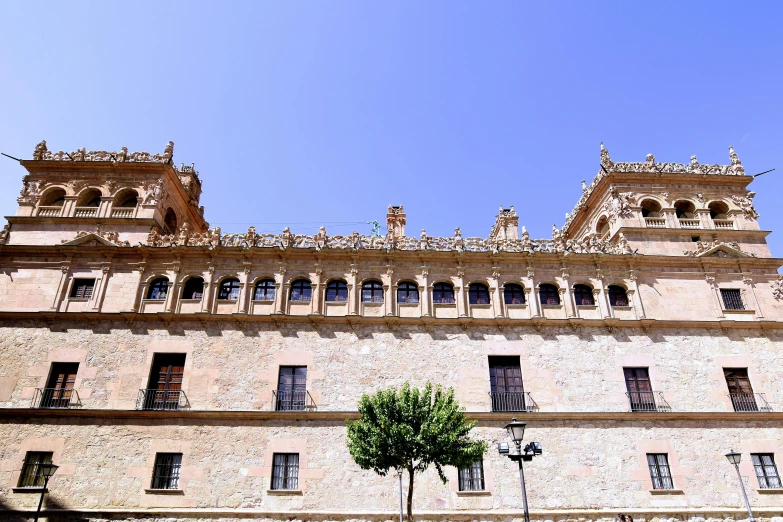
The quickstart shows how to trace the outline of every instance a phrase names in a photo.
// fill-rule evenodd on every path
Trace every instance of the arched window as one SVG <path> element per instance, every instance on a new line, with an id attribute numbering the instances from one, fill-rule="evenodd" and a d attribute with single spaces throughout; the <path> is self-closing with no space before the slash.
<path id="1" fill-rule="evenodd" d="M 628 296 L 626 291 L 623 287 L 615 285 L 610 285 L 608 288 L 609 302 L 612 307 L 621 306 L 629 306 Z"/>
<path id="2" fill-rule="evenodd" d="M 326 292 L 326 302 L 338 302 L 347 301 L 348 297 L 348 291 L 346 282 L 342 280 L 333 280 L 328 282 Z"/>
<path id="3" fill-rule="evenodd" d="M 588 285 L 578 284 L 574 286 L 574 295 L 575 301 L 577 306 L 593 306 L 595 303 L 593 294 L 592 290 Z"/>
<path id="4" fill-rule="evenodd" d="M 138 203 L 138 193 L 134 190 L 127 190 L 117 195 L 113 204 L 114 208 L 135 208 Z"/>
<path id="5" fill-rule="evenodd" d="M 560 300 L 558 290 L 558 288 L 551 284 L 541 284 L 539 287 L 540 302 L 544 305 L 560 305 Z"/>
<path id="6" fill-rule="evenodd" d="M 436 283 L 433 288 L 433 303 L 438 304 L 450 304 L 455 302 L 454 297 L 454 290 L 452 285 L 448 283 Z"/>
<path id="7" fill-rule="evenodd" d="M 183 290 L 182 299 L 187 300 L 201 300 L 203 296 L 203 289 L 204 283 L 203 278 L 199 277 L 190 277 L 186 282 Z"/>
<path id="8" fill-rule="evenodd" d="M 101 192 L 96 189 L 88 189 L 80 195 L 76 207 L 91 207 L 95 208 L 100 206 L 101 196 Z"/>
<path id="9" fill-rule="evenodd" d="M 164 223 L 168 230 L 169 234 L 174 234 L 177 230 L 178 221 L 176 214 L 172 208 L 168 208 L 165 215 L 164 219 Z"/>
<path id="10" fill-rule="evenodd" d="M 657 201 L 648 199 L 641 203 L 643 217 L 658 218 L 662 217 L 661 212 L 661 205 Z"/>
<path id="11" fill-rule="evenodd" d="M 270 279 L 265 279 L 258 282 L 255 287 L 253 299 L 257 301 L 270 301 L 274 300 L 275 296 L 275 284 L 274 280 Z"/>
<path id="12" fill-rule="evenodd" d="M 729 210 L 728 206 L 724 203 L 719 201 L 709 203 L 708 207 L 710 211 L 710 215 L 712 219 L 726 219 L 728 218 L 727 214 Z"/>
<path id="13" fill-rule="evenodd" d="M 694 204 L 689 201 L 683 200 L 675 203 L 674 208 L 675 206 L 676 215 L 678 219 L 694 219 L 695 215 L 695 208 Z"/>
<path id="14" fill-rule="evenodd" d="M 64 204 L 66 192 L 62 189 L 54 189 L 45 194 L 40 203 L 41 206 L 58 206 L 62 207 Z"/>
<path id="15" fill-rule="evenodd" d="M 361 298 L 362 302 L 367 302 L 382 303 L 384 300 L 384 294 L 382 284 L 377 281 L 368 281 L 362 284 L 362 296 Z"/>
<path id="16" fill-rule="evenodd" d="M 295 280 L 291 285 L 290 296 L 290 302 L 311 302 L 311 285 L 310 281 L 303 279 Z"/>
<path id="17" fill-rule="evenodd" d="M 157 278 L 150 283 L 149 288 L 147 294 L 147 299 L 152 300 L 165 300 L 167 295 L 168 287 L 168 278 Z"/>
<path id="18" fill-rule="evenodd" d="M 469 286 L 469 290 L 468 295 L 470 304 L 490 304 L 489 295 L 489 291 L 487 286 L 481 283 L 471 283 Z"/>
<path id="19" fill-rule="evenodd" d="M 505 284 L 504 287 L 504 300 L 505 304 L 525 304 L 525 300 L 524 289 L 521 285 L 515 284 Z"/>
<path id="20" fill-rule="evenodd" d="M 419 303 L 419 298 L 418 287 L 415 283 L 407 282 L 402 282 L 398 284 L 397 297 L 397 303 Z"/>
<path id="21" fill-rule="evenodd" d="M 218 300 L 237 301 L 239 296 L 240 283 L 238 279 L 234 278 L 227 278 L 220 283 L 218 295 Z"/>
<path id="22" fill-rule="evenodd" d="M 606 216 L 602 216 L 599 220 L 596 226 L 596 232 L 601 238 L 605 235 L 610 231 L 610 227 L 609 222 Z"/>

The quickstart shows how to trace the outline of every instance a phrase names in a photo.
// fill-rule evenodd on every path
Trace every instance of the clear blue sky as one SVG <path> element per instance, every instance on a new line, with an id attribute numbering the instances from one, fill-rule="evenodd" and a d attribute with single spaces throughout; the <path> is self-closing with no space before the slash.
<path id="1" fill-rule="evenodd" d="M 312 233 L 324 222 L 330 234 L 369 230 L 369 226 L 335 224 L 384 219 L 387 204 L 404 204 L 408 215 L 407 234 L 451 235 L 458 225 L 466 236 L 487 236 L 499 205 L 514 204 L 533 237 L 550 237 L 553 221 L 560 226 L 580 194 L 580 179 L 591 180 L 598 169 L 598 143 L 604 140 L 615 161 L 642 161 L 648 152 L 662 161 L 686 162 L 695 153 L 702 163 L 728 163 L 727 146 L 733 145 L 750 173 L 779 168 L 753 182 L 762 229 L 775 231 L 770 238 L 774 255 L 783 257 L 783 220 L 779 203 L 783 190 L 781 82 L 783 78 L 783 2 L 417 2 L 90 2 L 5 2 L 0 3 L 0 151 L 29 159 L 35 144 L 45 138 L 51 149 L 162 150 L 169 139 L 175 142 L 175 162 L 195 163 L 203 179 L 207 220 L 227 231 L 243 231 L 252 223 L 261 231 L 278 231 L 291 222 L 293 231 Z M 1 212 L 13 215 L 24 169 L 0 156 Z"/>

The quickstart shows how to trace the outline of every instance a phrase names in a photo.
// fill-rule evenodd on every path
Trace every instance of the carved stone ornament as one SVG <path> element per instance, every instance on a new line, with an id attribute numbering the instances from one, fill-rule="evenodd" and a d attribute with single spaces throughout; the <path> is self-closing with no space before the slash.
<path id="1" fill-rule="evenodd" d="M 743 251 L 739 246 L 737 242 L 724 242 L 716 240 L 714 241 L 699 241 L 693 244 L 697 247 L 693 250 L 683 250 L 684 255 L 692 257 L 700 257 L 711 251 L 720 247 L 725 247 L 743 255 L 737 256 L 732 256 L 721 249 L 713 251 L 712 256 L 725 258 L 730 257 L 741 257 L 746 256 L 751 257 L 755 257 L 755 254 Z"/>
<path id="2" fill-rule="evenodd" d="M 23 177 L 23 186 L 20 191 L 20 195 L 17 199 L 18 204 L 35 204 L 39 198 L 43 182 L 38 180 L 30 180 L 28 175 Z"/>
<path id="3" fill-rule="evenodd" d="M 145 194 L 143 201 L 143 205 L 157 205 L 162 200 L 166 190 L 163 188 L 164 180 L 161 178 L 156 181 L 147 183 L 144 188 Z"/>
<path id="4" fill-rule="evenodd" d="M 777 280 L 772 282 L 771 285 L 773 296 L 774 299 L 779 300 L 783 300 L 783 275 L 779 275 Z"/>
<path id="5" fill-rule="evenodd" d="M 114 246 L 129 247 L 132 245 L 127 241 L 119 241 L 119 233 L 115 231 L 101 231 L 99 226 L 95 231 L 78 231 L 73 239 L 65 239 L 61 240 L 61 244 L 76 244 L 84 246 L 98 246 L 110 244 Z M 90 242 L 89 236 L 94 236 Z"/>
<path id="6" fill-rule="evenodd" d="M 618 193 L 614 186 L 610 186 L 609 191 L 610 196 L 603 206 L 609 217 L 610 222 L 615 222 L 618 218 L 631 217 L 633 214 L 630 207 L 635 200 L 636 194 L 632 192 L 624 193 Z"/>
<path id="7" fill-rule="evenodd" d="M 6 224 L 0 232 L 0 245 L 8 244 L 7 243 L 10 230 L 10 224 Z"/>
<path id="8" fill-rule="evenodd" d="M 162 154 L 151 154 L 147 152 L 133 152 L 129 153 L 126 147 L 122 147 L 120 151 L 87 151 L 86 148 L 80 148 L 70 154 L 63 151 L 53 153 L 49 151 L 45 139 L 35 146 L 33 154 L 33 160 L 59 161 L 95 161 L 126 162 L 163 163 L 170 163 L 173 159 L 173 153 L 174 143 L 171 141 L 168 142 Z"/>
<path id="9" fill-rule="evenodd" d="M 756 211 L 752 200 L 755 196 L 755 192 L 749 191 L 746 196 L 741 196 L 731 195 L 732 201 L 738 206 L 739 206 L 745 217 L 749 219 L 756 219 L 760 216 Z"/>

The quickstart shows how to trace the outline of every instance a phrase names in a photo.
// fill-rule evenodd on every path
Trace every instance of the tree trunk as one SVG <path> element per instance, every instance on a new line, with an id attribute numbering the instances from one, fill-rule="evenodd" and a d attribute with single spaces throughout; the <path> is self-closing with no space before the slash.
<path id="1" fill-rule="evenodd" d="M 413 467 L 408 467 L 409 481 L 407 500 L 407 522 L 413 522 L 412 509 L 413 492 L 414 480 L 414 471 Z"/>

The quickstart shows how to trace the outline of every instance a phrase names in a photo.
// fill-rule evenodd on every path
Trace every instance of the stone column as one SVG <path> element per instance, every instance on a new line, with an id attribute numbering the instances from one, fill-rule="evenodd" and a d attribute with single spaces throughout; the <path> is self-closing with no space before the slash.
<path id="1" fill-rule="evenodd" d="M 461 317 L 468 317 L 468 290 L 465 286 L 464 280 L 464 276 L 459 276 L 458 278 L 459 284 L 459 288 L 455 287 L 455 291 L 458 291 L 458 296 L 456 300 L 458 316 Z"/>
<path id="2" fill-rule="evenodd" d="M 358 315 L 358 290 L 357 286 L 358 265 L 354 263 L 351 266 L 351 271 L 348 284 L 348 303 L 349 315 Z"/>
<path id="3" fill-rule="evenodd" d="M 275 314 L 282 314 L 285 301 L 287 297 L 285 279 L 286 267 L 281 265 L 278 272 L 274 275 L 275 283 L 275 294 L 273 308 Z"/>
<path id="4" fill-rule="evenodd" d="M 176 283 L 176 279 L 178 274 L 175 272 L 168 272 L 167 275 L 167 292 L 164 307 L 165 311 L 171 313 L 175 302 L 175 290 L 177 287 Z"/>
<path id="5" fill-rule="evenodd" d="M 722 301 L 721 299 L 719 287 L 714 276 L 708 274 L 704 277 L 711 291 L 714 309 L 718 318 L 724 318 Z"/>
<path id="6" fill-rule="evenodd" d="M 321 267 L 316 267 L 315 276 L 312 283 L 312 313 L 315 315 L 321 315 L 322 313 L 323 300 L 321 295 L 323 286 L 322 279 L 322 275 L 323 271 Z"/>
<path id="7" fill-rule="evenodd" d="M 756 313 L 756 318 L 763 319 L 763 314 L 761 309 L 760 304 L 756 296 L 752 278 L 748 276 L 743 276 L 743 281 L 746 285 L 742 293 L 745 294 L 745 301 Z"/>
<path id="8" fill-rule="evenodd" d="M 600 315 L 604 318 L 612 318 L 612 313 L 611 308 L 609 305 L 607 292 L 602 278 L 599 278 L 594 284 L 594 289 L 593 291 L 594 299 L 599 308 Z"/>
<path id="9" fill-rule="evenodd" d="M 59 309 L 65 297 L 70 279 L 69 275 L 70 271 L 70 262 L 61 267 L 61 276 L 55 296 L 50 309 L 55 311 Z"/>
<path id="10" fill-rule="evenodd" d="M 421 285 L 419 287 L 419 297 L 422 317 L 430 317 L 432 315 L 430 301 L 431 289 L 428 280 L 428 269 L 422 267 Z"/>
<path id="11" fill-rule="evenodd" d="M 101 197 L 97 214 L 97 217 L 110 217 L 111 208 L 113 199 L 112 197 Z"/>
<path id="12" fill-rule="evenodd" d="M 632 305 L 633 305 L 635 314 L 638 319 L 645 319 L 646 317 L 638 287 L 637 277 L 631 269 L 630 279 L 631 281 L 630 287 L 626 292 Z M 634 294 L 637 297 L 634 299 Z"/>
<path id="13" fill-rule="evenodd" d="M 564 304 L 567 317 L 572 318 L 576 317 L 576 310 L 571 291 L 569 284 L 569 278 L 564 275 L 561 280 L 561 287 L 559 290 L 561 301 Z"/>
<path id="14" fill-rule="evenodd" d="M 74 216 L 76 204 L 77 196 L 65 196 L 61 213 L 60 217 L 70 217 Z"/>
<path id="15" fill-rule="evenodd" d="M 527 277 L 522 277 L 521 282 L 526 293 L 526 302 L 528 305 L 530 312 L 530 317 L 541 317 L 540 306 L 540 300 L 534 279 L 534 273 L 532 270 L 528 270 Z"/>
<path id="16" fill-rule="evenodd" d="M 92 309 L 96 311 L 100 311 L 103 301 L 108 282 L 111 267 L 110 263 L 101 267 L 101 277 L 97 280 L 95 285 L 96 289 L 92 297 L 93 301 Z"/>
<path id="17" fill-rule="evenodd" d="M 392 284 L 393 272 L 392 268 L 387 268 L 387 272 L 381 276 L 382 284 L 384 292 L 384 315 L 390 316 L 394 314 L 393 289 L 396 287 Z"/>
<path id="18" fill-rule="evenodd" d="M 203 273 L 204 287 L 202 298 L 202 312 L 211 313 L 212 309 L 211 303 L 214 292 L 214 274 L 215 268 L 211 265 L 207 271 Z"/>
<path id="19" fill-rule="evenodd" d="M 673 208 L 666 209 L 662 209 L 663 216 L 666 221 L 667 228 L 680 228 L 678 219 L 676 215 L 676 210 Z"/>
<path id="20" fill-rule="evenodd" d="M 240 274 L 240 293 L 238 299 L 238 313 L 247 314 L 249 309 L 249 298 L 252 291 L 250 287 L 251 283 L 250 275 L 252 270 L 251 266 L 245 266 L 242 274 Z"/>
<path id="21" fill-rule="evenodd" d="M 499 318 L 505 316 L 503 302 L 500 279 L 500 273 L 497 271 L 493 271 L 492 278 L 490 281 L 490 290 L 493 295 L 491 301 L 494 316 Z"/>
<path id="22" fill-rule="evenodd" d="M 700 227 L 703 229 L 715 229 L 714 223 L 711 217 L 709 209 L 697 209 L 695 213 L 700 222 Z"/>
<path id="23" fill-rule="evenodd" d="M 141 268 L 139 275 L 139 281 L 132 311 L 139 311 L 143 299 L 146 294 L 147 282 L 144 278 L 144 268 Z"/>

